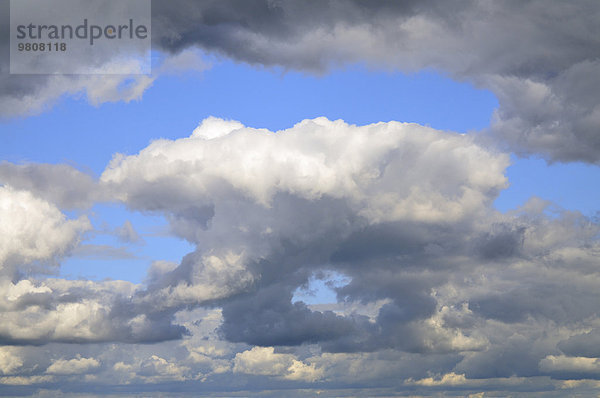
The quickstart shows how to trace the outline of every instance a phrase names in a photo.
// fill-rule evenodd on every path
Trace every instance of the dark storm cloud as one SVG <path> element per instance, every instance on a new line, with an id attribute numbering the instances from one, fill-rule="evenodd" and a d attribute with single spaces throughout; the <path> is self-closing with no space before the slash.
<path id="1" fill-rule="evenodd" d="M 378 0 L 370 2 L 351 1 L 321 1 L 311 0 L 302 2 L 261 0 L 241 1 L 235 0 L 194 2 L 186 0 L 176 0 L 172 2 L 154 0 L 153 5 L 153 28 L 159 33 L 153 37 L 155 45 L 169 51 L 178 51 L 184 48 L 195 45 L 214 51 L 241 61 L 266 65 L 282 65 L 286 67 L 319 71 L 325 70 L 331 61 L 322 51 L 310 51 L 310 49 L 291 51 L 286 54 L 278 53 L 274 48 L 269 51 L 259 42 L 263 40 L 273 40 L 291 45 L 317 29 L 332 32 L 338 24 L 349 25 L 374 24 L 380 21 L 403 20 L 417 13 L 419 9 L 428 9 L 429 2 L 408 1 L 392 2 Z"/>
<path id="2" fill-rule="evenodd" d="M 600 332 L 597 328 L 587 333 L 575 335 L 558 343 L 558 348 L 567 355 L 571 356 L 595 358 L 600 357 Z"/>

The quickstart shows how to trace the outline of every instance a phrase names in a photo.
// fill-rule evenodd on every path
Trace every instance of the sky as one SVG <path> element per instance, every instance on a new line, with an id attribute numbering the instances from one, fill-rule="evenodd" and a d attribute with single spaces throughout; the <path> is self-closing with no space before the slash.
<path id="1" fill-rule="evenodd" d="M 457 2 L 436 1 L 400 2 L 224 0 L 220 1 L 152 1 L 151 74 L 11 74 L 7 56 L 0 64 L 0 395 L 5 396 L 445 396 L 597 396 L 600 390 L 600 189 L 599 4 L 593 1 Z M 10 45 L 10 13 L 2 12 L 0 49 L 6 55 Z M 112 67 L 136 65 L 136 54 L 125 60 L 106 51 L 99 59 Z"/>

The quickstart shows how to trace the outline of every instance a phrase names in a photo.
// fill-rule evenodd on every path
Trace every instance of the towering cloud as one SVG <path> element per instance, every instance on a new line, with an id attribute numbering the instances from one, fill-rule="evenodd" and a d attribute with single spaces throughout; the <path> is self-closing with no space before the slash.
<path id="1" fill-rule="evenodd" d="M 2 383 L 49 386 L 85 373 L 89 388 L 125 383 L 141 384 L 202 383 L 222 390 L 233 375 L 251 388 L 256 380 L 268 380 L 272 389 L 287 382 L 306 387 L 361 381 L 391 388 L 441 388 L 506 391 L 529 384 L 534 389 L 572 388 L 575 381 L 597 376 L 596 353 L 591 346 L 598 333 L 598 224 L 572 211 L 548 216 L 548 203 L 534 198 L 521 209 L 503 215 L 493 210 L 492 202 L 506 185 L 507 155 L 480 146 L 474 137 L 435 130 L 413 124 L 393 122 L 359 126 L 321 118 L 305 120 L 288 129 L 275 132 L 247 127 L 238 122 L 208 117 L 186 138 L 155 141 L 135 155 L 117 155 L 97 181 L 66 167 L 1 165 L 7 180 L 66 205 L 102 199 L 121 202 L 133 210 L 165 215 L 173 233 L 196 246 L 179 264 L 155 262 L 143 286 L 120 281 L 91 282 L 28 277 L 32 262 L 38 267 L 66 253 L 88 226 L 86 219 L 67 220 L 56 207 L 26 191 L 2 187 L 3 209 L 11 214 L 3 228 L 5 246 L 1 340 L 11 345 L 41 345 L 52 353 L 39 368 L 33 366 L 41 348 L 21 346 L 4 353 L 15 366 L 3 365 Z M 334 286 L 338 303 L 312 306 L 293 298 L 296 291 L 316 279 L 334 274 L 345 280 Z M 55 188 L 32 183 L 42 175 L 51 176 L 50 181 L 91 184 L 90 196 L 62 195 Z M 29 228 L 26 220 L 34 220 L 45 228 Z"/>

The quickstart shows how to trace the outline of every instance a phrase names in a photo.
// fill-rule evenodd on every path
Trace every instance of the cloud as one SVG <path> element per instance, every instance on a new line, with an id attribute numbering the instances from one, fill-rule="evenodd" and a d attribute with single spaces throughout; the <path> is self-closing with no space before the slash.
<path id="1" fill-rule="evenodd" d="M 564 353 L 568 355 L 592 358 L 600 357 L 600 334 L 598 328 L 586 333 L 573 335 L 567 339 L 562 341 L 558 344 L 558 348 Z"/>
<path id="2" fill-rule="evenodd" d="M 267 376 L 278 376 L 292 380 L 303 380 L 313 382 L 322 377 L 322 370 L 317 370 L 314 365 L 308 365 L 301 361 L 298 361 L 292 354 L 285 354 L 275 353 L 273 347 L 253 347 L 252 349 L 236 354 L 234 361 L 233 372 Z"/>
<path id="3" fill-rule="evenodd" d="M 600 362 L 597 358 L 577 357 L 573 357 L 549 355 L 540 361 L 539 365 L 541 370 L 550 372 L 573 373 L 600 373 Z"/>
<path id="4" fill-rule="evenodd" d="M 465 246 L 450 225 L 457 223 L 467 231 L 473 214 L 486 214 L 493 198 L 507 183 L 502 171 L 507 164 L 505 155 L 489 152 L 464 135 L 444 133 L 412 124 L 391 122 L 364 126 L 354 126 L 321 118 L 303 121 L 292 128 L 277 132 L 247 128 L 236 122 L 207 118 L 188 139 L 155 141 L 137 155 L 115 158 L 101 176 L 100 183 L 133 209 L 166 213 L 175 233 L 197 245 L 196 252 L 186 256 L 179 267 L 165 274 L 133 301 L 165 307 L 221 300 L 225 319 L 221 330 L 229 340 L 261 345 L 292 345 L 310 342 L 348 340 L 331 345 L 330 350 L 358 350 L 398 344 L 384 336 L 398 333 L 396 323 L 420 322 L 433 314 L 436 306 L 430 290 L 442 280 L 420 271 L 398 272 L 387 269 L 398 255 L 405 254 L 409 267 L 443 254 L 447 239 L 456 240 L 452 245 Z M 302 303 L 291 304 L 292 292 L 314 272 L 330 262 L 352 278 L 351 284 L 338 290 L 340 297 L 367 302 L 390 298 L 395 301 L 385 305 L 378 316 L 382 332 L 375 333 L 366 316 L 340 317 L 331 312 L 312 311 Z M 418 350 L 418 327 L 402 329 L 417 340 L 404 343 Z"/>
<path id="5" fill-rule="evenodd" d="M 93 107 L 105 102 L 128 102 L 140 99 L 144 91 L 150 87 L 155 79 L 155 76 L 140 74 L 145 72 L 144 64 L 134 50 L 125 57 L 111 50 L 102 52 L 97 47 L 93 57 L 88 57 L 85 61 L 90 62 L 91 70 L 87 70 L 85 74 L 46 74 L 32 75 L 10 74 L 10 47 L 10 1 L 4 0 L 0 2 L 1 15 L 7 16 L 0 21 L 0 51 L 2 55 L 0 63 L 0 117 L 30 116 L 47 110 L 65 96 L 84 97 Z M 70 57 L 65 57 L 59 61 L 67 64 L 66 70 L 73 71 L 78 65 L 77 60 Z M 34 6 L 26 11 L 31 18 L 46 10 Z M 89 6 L 84 2 L 80 2 L 73 7 L 80 8 Z M 123 12 L 119 7 L 113 8 L 113 12 Z M 110 18 L 107 14 L 112 10 L 105 9 L 103 14 Z M 58 65 L 57 70 L 64 70 Z"/>
<path id="6" fill-rule="evenodd" d="M 4 344 L 22 345 L 27 344 L 41 345 L 56 342 L 89 344 L 109 341 L 137 343 L 162 341 L 180 338 L 185 331 L 184 327 L 172 324 L 172 315 L 163 310 L 137 306 L 131 302 L 139 286 L 125 281 L 109 281 L 99 282 L 56 279 L 47 279 L 42 281 L 24 280 L 15 283 L 4 280 L 0 285 L 0 341 Z"/>
<path id="7" fill-rule="evenodd" d="M 23 366 L 23 362 L 22 360 L 16 351 L 18 351 L 13 347 L 2 347 L 0 350 L 0 371 L 3 375 L 7 375 L 14 374 L 16 370 L 17 370 Z"/>
<path id="8" fill-rule="evenodd" d="M 117 235 L 122 242 L 127 243 L 136 243 L 141 241 L 142 239 L 134 228 L 132 224 L 129 220 L 126 220 L 122 226 L 116 229 Z"/>
<path id="9" fill-rule="evenodd" d="M 107 245 L 82 244 L 72 251 L 72 256 L 77 257 L 85 257 L 97 260 L 124 259 L 130 259 L 137 258 L 137 256 L 129 251 L 127 247 L 115 247 Z"/>
<path id="10" fill-rule="evenodd" d="M 14 189 L 8 186 L 0 186 L 0 217 L 3 221 L 0 227 L 0 274 L 5 277 L 14 277 L 20 272 L 25 272 L 28 266 L 33 267 L 39 272 L 44 271 L 43 264 L 52 264 L 53 259 L 64 255 L 75 246 L 81 234 L 91 227 L 85 215 L 75 220 L 69 220 L 54 206 L 48 202 L 35 197 L 29 192 Z M 34 262 L 40 264 L 35 266 Z"/>
<path id="11" fill-rule="evenodd" d="M 202 72 L 210 68 L 210 65 L 203 59 L 203 55 L 201 51 L 196 49 L 187 49 L 179 53 L 170 57 L 166 58 L 160 67 L 160 73 L 167 74 L 180 74 L 192 72 Z"/>
<path id="12" fill-rule="evenodd" d="M 94 201 L 99 199 L 99 193 L 94 180 L 91 176 L 67 165 L 61 164 L 57 165 L 29 163 L 19 165 L 6 162 L 0 162 L 0 183 L 11 186 L 16 189 L 28 191 L 64 209 L 83 208 L 90 207 Z"/>
<path id="13" fill-rule="evenodd" d="M 289 195 L 310 201 L 319 199 L 348 200 L 350 208 L 371 221 L 413 220 L 435 222 L 442 220 L 457 220 L 476 208 L 484 209 L 489 202 L 507 183 L 502 170 L 509 164 L 506 156 L 488 152 L 475 144 L 471 138 L 454 134 L 445 134 L 418 125 L 393 122 L 360 127 L 321 118 L 303 121 L 292 128 L 275 134 L 263 129 L 241 128 L 238 122 L 227 122 L 209 118 L 190 137 L 175 141 L 157 140 L 137 155 L 126 157 L 115 157 L 101 177 L 101 183 L 118 190 L 118 198 L 137 208 L 155 211 L 169 207 L 175 216 L 180 212 L 195 212 L 198 224 L 206 224 L 213 216 L 214 198 L 231 193 L 240 195 L 263 207 L 272 205 L 276 195 Z M 169 198 L 160 196 L 158 189 L 173 188 Z M 197 204 L 190 205 L 192 196 Z M 194 236 L 184 236 L 194 241 Z"/>
<path id="14" fill-rule="evenodd" d="M 170 380 L 185 380 L 185 373 L 189 373 L 190 369 L 186 367 L 180 366 L 175 363 L 170 362 L 156 355 L 152 355 L 150 358 L 142 362 L 138 374 L 147 379 L 147 381 L 154 382 L 165 379 Z"/>
<path id="15" fill-rule="evenodd" d="M 106 102 L 129 102 L 141 99 L 144 92 L 153 84 L 155 77 L 148 75 L 139 75 L 140 67 L 135 61 L 121 64 L 117 61 L 110 61 L 105 65 L 99 68 L 97 74 L 75 75 L 38 75 L 34 77 L 9 75 L 6 69 L 0 69 L 0 87 L 4 88 L 0 97 L 0 117 L 30 116 L 40 113 L 49 109 L 65 95 L 78 98 L 85 98 L 91 105 L 96 106 Z M 130 71 L 120 75 L 110 74 L 110 70 Z"/>
<path id="16" fill-rule="evenodd" d="M 87 373 L 91 370 L 96 369 L 100 366 L 100 362 L 93 358 L 75 358 L 68 360 L 58 360 L 54 362 L 46 369 L 46 373 L 50 374 L 63 375 L 80 374 Z"/>
<path id="17" fill-rule="evenodd" d="M 35 376 L 18 376 L 0 377 L 0 384 L 7 385 L 26 386 L 36 384 L 49 382 L 53 380 L 53 376 L 41 376 L 37 375 Z"/>
<path id="18" fill-rule="evenodd" d="M 445 374 L 439 379 L 435 379 L 431 377 L 415 381 L 409 380 L 406 384 L 412 384 L 426 386 L 450 386 L 463 385 L 467 383 L 467 380 L 464 375 L 452 373 Z"/>

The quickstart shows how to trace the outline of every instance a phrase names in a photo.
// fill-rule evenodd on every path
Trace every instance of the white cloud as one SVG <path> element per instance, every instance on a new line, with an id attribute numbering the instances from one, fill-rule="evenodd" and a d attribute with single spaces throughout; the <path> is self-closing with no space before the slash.
<path id="1" fill-rule="evenodd" d="M 62 359 L 55 361 L 46 369 L 46 373 L 50 374 L 59 375 L 65 375 L 80 374 L 87 373 L 96 369 L 100 366 L 100 362 L 93 358 L 83 358 L 79 357 L 68 360 Z"/>
<path id="2" fill-rule="evenodd" d="M 307 364 L 302 361 L 297 360 L 294 355 L 288 354 L 275 353 L 273 347 L 253 347 L 252 349 L 236 354 L 234 361 L 233 372 L 267 376 L 277 376 L 292 380 L 300 380 L 313 382 L 323 377 L 323 370 L 316 368 L 314 364 Z"/>
<path id="3" fill-rule="evenodd" d="M 547 372 L 570 372 L 593 373 L 600 373 L 600 361 L 598 358 L 576 357 L 570 357 L 563 355 L 548 355 L 539 362 L 540 370 Z"/>
<path id="4" fill-rule="evenodd" d="M 4 275 L 10 275 L 15 272 L 15 267 L 23 267 L 35 261 L 50 261 L 57 257 L 65 254 L 74 247 L 82 233 L 91 227 L 85 215 L 76 220 L 68 220 L 54 205 L 35 197 L 29 192 L 15 190 L 7 186 L 0 186 L 0 217 L 3 221 L 0 225 L 0 266 Z"/>
<path id="5" fill-rule="evenodd" d="M 431 387 L 434 386 L 455 386 L 467 384 L 467 380 L 464 374 L 458 374 L 451 372 L 444 375 L 437 379 L 432 377 L 425 378 L 418 380 L 407 380 L 405 384 L 411 384 Z"/>
<path id="6" fill-rule="evenodd" d="M 134 206 L 149 209 L 167 209 L 192 200 L 201 204 L 214 204 L 223 195 L 229 195 L 225 183 L 238 193 L 266 207 L 271 206 L 276 194 L 286 193 L 310 200 L 327 197 L 348 199 L 358 213 L 373 222 L 385 220 L 454 221 L 483 208 L 507 184 L 503 172 L 508 163 L 507 156 L 491 153 L 476 145 L 470 137 L 437 131 L 417 125 L 393 122 L 362 126 L 349 125 L 340 120 L 331 122 L 325 118 L 304 121 L 289 129 L 275 133 L 262 129 L 243 128 L 239 123 L 209 118 L 189 138 L 173 141 L 157 140 L 137 155 L 126 157 L 115 157 L 101 177 L 102 183 L 115 189 L 117 197 Z M 168 203 L 156 195 L 151 200 L 149 194 L 174 182 L 186 187 L 173 192 Z"/>
<path id="7" fill-rule="evenodd" d="M 18 348 L 14 347 L 0 347 L 0 372 L 3 375 L 8 375 L 12 374 L 17 370 L 23 366 L 23 361 L 18 352 Z"/>

